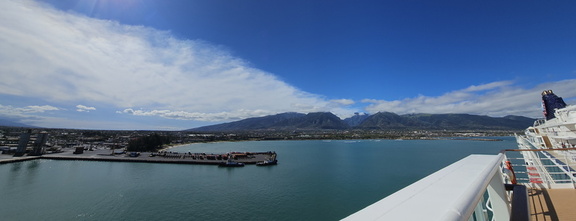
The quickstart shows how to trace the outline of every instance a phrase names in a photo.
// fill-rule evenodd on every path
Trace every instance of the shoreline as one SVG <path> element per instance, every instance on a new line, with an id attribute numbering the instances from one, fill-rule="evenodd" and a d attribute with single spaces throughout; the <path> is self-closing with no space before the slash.
<path id="1" fill-rule="evenodd" d="M 456 140 L 479 141 L 504 141 L 498 137 L 508 137 L 510 136 L 499 136 L 497 137 L 423 137 L 418 138 L 412 137 L 408 139 L 401 138 L 395 139 L 380 138 L 366 139 L 294 139 L 272 140 L 257 140 L 253 139 L 243 140 L 227 140 L 204 142 L 195 142 L 173 145 L 169 145 L 155 152 L 142 152 L 142 156 L 138 157 L 129 157 L 124 154 L 110 154 L 110 149 L 101 149 L 94 151 L 85 151 L 85 154 L 77 154 L 72 155 L 70 150 L 58 153 L 45 154 L 41 156 L 31 156 L 13 157 L 12 155 L 0 154 L 0 164 L 5 164 L 14 162 L 18 162 L 37 159 L 75 160 L 109 161 L 136 162 L 176 163 L 199 164 L 216 164 L 221 163 L 220 161 L 216 162 L 207 161 L 189 160 L 178 162 L 180 158 L 184 159 L 187 157 L 185 153 L 173 154 L 179 156 L 173 156 L 168 160 L 161 160 L 158 158 L 142 160 L 142 158 L 148 157 L 155 154 L 165 152 L 170 152 L 174 148 L 200 143 L 240 142 L 253 141 L 296 141 L 319 140 L 340 140 L 344 141 L 349 140 Z M 257 163 L 255 162 L 248 162 L 248 164 L 253 163 Z M 91 152 L 93 154 L 86 154 Z"/>
<path id="2" fill-rule="evenodd" d="M 352 139 L 346 138 L 341 139 L 327 138 L 313 138 L 291 139 L 256 139 L 234 140 L 229 140 L 209 141 L 193 142 L 184 144 L 180 144 L 160 149 L 157 151 L 165 151 L 174 147 L 176 147 L 194 144 L 203 143 L 208 143 L 231 142 L 236 142 L 259 141 L 298 141 L 321 140 L 344 140 L 342 141 L 349 140 L 460 140 L 483 141 L 504 141 L 498 137 L 515 137 L 513 136 L 490 136 L 468 137 L 450 137 L 410 137 L 388 138 L 356 138 Z"/>

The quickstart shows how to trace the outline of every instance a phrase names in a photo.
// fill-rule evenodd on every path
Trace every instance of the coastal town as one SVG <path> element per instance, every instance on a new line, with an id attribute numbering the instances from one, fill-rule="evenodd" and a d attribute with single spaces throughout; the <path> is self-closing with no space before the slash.
<path id="1" fill-rule="evenodd" d="M 512 136 L 517 131 L 449 131 L 445 130 L 435 131 L 422 130 L 418 131 L 384 130 L 336 130 L 282 131 L 252 131 L 228 133 L 200 133 L 189 131 L 135 131 L 97 130 L 58 129 L 5 127 L 0 129 L 0 151 L 4 155 L 15 155 L 24 133 L 28 136 L 26 147 L 25 154 L 34 155 L 56 153 L 66 151 L 76 151 L 76 149 L 91 150 L 107 150 L 111 153 L 127 153 L 131 151 L 150 151 L 155 152 L 165 150 L 171 146 L 202 142 L 235 141 L 264 140 L 335 140 L 358 139 L 401 139 L 405 140 L 424 139 L 484 139 L 479 137 L 504 136 Z M 146 144 L 141 144 L 136 147 L 132 147 L 141 140 L 151 136 L 160 137 L 163 141 L 154 145 L 154 147 L 145 149 L 137 149 Z M 39 145 L 41 149 L 34 152 L 34 147 Z M 43 139 L 40 145 L 38 139 Z"/>
<path id="2" fill-rule="evenodd" d="M 174 132 L 124 131 L 98 131 L 49 129 L 4 128 L 1 134 L 0 163 L 16 162 L 35 159 L 73 160 L 107 161 L 130 162 L 161 163 L 194 164 L 209 164 L 227 167 L 237 167 L 246 164 L 255 164 L 259 166 L 276 165 L 276 153 L 272 151 L 262 152 L 246 152 L 210 153 L 175 152 L 168 149 L 174 146 L 197 142 L 207 142 L 215 140 L 213 135 L 183 134 Z"/>

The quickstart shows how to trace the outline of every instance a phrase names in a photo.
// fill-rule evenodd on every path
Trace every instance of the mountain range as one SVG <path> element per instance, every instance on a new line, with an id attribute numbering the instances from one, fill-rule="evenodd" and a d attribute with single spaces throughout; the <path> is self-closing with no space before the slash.
<path id="1" fill-rule="evenodd" d="M 33 126 L 21 123 L 8 119 L 0 118 L 0 126 L 10 127 L 14 127 L 31 128 L 38 128 L 35 126 Z"/>
<path id="2" fill-rule="evenodd" d="M 519 116 L 494 117 L 465 114 L 410 114 L 400 115 L 389 112 L 380 112 L 371 115 L 358 113 L 349 118 L 341 119 L 332 113 L 328 112 L 318 112 L 306 114 L 289 112 L 261 117 L 250 118 L 233 122 L 201 127 L 186 130 L 188 131 L 205 132 L 221 132 L 244 131 L 271 130 L 283 131 L 294 130 L 340 130 L 353 129 L 376 130 L 522 130 L 532 125 L 535 119 Z"/>

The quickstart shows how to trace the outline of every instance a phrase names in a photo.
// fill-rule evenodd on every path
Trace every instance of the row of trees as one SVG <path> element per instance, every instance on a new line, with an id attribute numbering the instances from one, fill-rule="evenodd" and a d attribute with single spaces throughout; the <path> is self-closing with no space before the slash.
<path id="1" fill-rule="evenodd" d="M 170 144 L 171 140 L 170 137 L 161 135 L 154 133 L 155 134 L 148 135 L 141 137 L 135 138 L 129 141 L 128 144 L 127 150 L 129 151 L 144 152 L 156 151 L 160 149 L 161 149 L 164 144 Z"/>

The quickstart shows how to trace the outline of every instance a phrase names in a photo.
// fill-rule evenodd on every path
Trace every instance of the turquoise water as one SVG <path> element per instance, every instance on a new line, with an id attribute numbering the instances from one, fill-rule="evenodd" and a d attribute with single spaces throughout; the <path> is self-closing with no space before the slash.
<path id="1" fill-rule="evenodd" d="M 445 166 L 470 154 L 496 154 L 502 149 L 517 147 L 513 137 L 505 137 L 503 141 L 427 140 L 292 141 L 229 142 L 198 144 L 176 147 L 171 151 L 217 153 L 233 151 L 277 151 L 279 162 L 278 166 L 262 167 L 251 165 L 240 168 L 222 168 L 210 165 L 193 165 L 105 162 L 38 160 L 0 165 L 0 216 L 2 220 L 228 220 L 339 220 Z"/>

